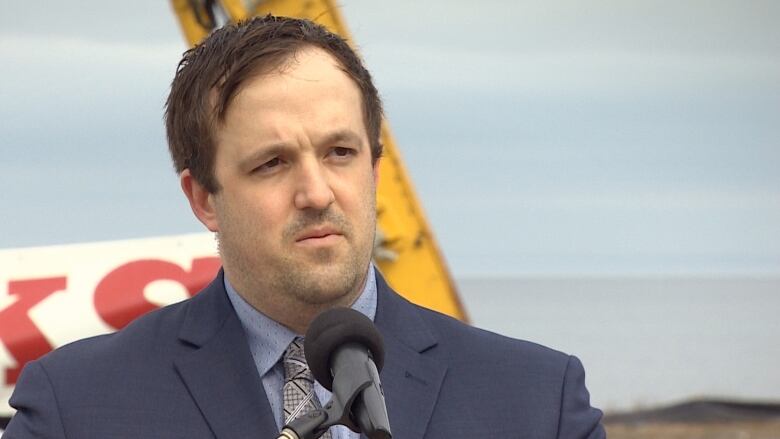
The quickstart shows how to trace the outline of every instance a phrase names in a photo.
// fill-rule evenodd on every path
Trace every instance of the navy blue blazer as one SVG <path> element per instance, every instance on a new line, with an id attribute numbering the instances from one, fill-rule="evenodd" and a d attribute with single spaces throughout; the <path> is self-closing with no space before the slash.
<path id="1" fill-rule="evenodd" d="M 118 332 L 71 343 L 25 366 L 10 401 L 17 410 L 2 438 L 6 439 L 39 438 L 103 439 L 108 438 L 260 438 L 277 438 L 278 430 L 248 347 L 245 333 L 227 297 L 221 273 L 208 287 L 191 299 L 145 315 Z M 390 289 L 381 276 L 377 274 L 378 300 L 375 322 L 385 341 L 386 361 L 381 377 L 394 439 L 444 439 L 484 437 L 538 439 L 605 438 L 600 411 L 590 406 L 581 363 L 575 358 L 529 342 L 515 340 L 467 326 L 451 318 L 409 303 Z"/>

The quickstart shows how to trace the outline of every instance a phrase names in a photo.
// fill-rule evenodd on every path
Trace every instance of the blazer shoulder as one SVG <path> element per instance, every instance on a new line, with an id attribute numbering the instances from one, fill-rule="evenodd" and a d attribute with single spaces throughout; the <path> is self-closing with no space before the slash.
<path id="1" fill-rule="evenodd" d="M 450 361 L 454 361 L 460 358 L 479 358 L 486 361 L 513 362 L 540 369 L 557 370 L 560 375 L 564 373 L 570 359 L 570 355 L 532 341 L 514 338 L 476 327 L 435 311 L 420 307 L 415 305 L 417 311 L 428 324 L 432 332 L 436 335 L 438 342 L 450 354 Z"/>
<path id="2" fill-rule="evenodd" d="M 180 343 L 177 338 L 177 334 L 186 315 L 191 299 L 170 305 L 148 313 L 134 320 L 125 327 L 115 332 L 83 338 L 64 345 L 36 360 L 49 373 L 64 373 L 69 374 L 79 371 L 83 372 L 103 366 L 108 363 L 130 365 L 145 357 L 150 359 L 149 354 L 174 351 Z"/>
<path id="3" fill-rule="evenodd" d="M 461 386 L 466 389 L 462 394 L 472 398 L 474 389 L 491 389 L 487 392 L 494 400 L 512 401 L 519 410 L 539 422 L 545 420 L 550 431 L 557 430 L 556 438 L 574 438 L 602 439 L 606 436 L 601 422 L 602 412 L 590 405 L 590 396 L 585 384 L 585 372 L 581 362 L 576 357 L 533 342 L 508 337 L 474 327 L 437 312 L 417 307 L 417 311 L 438 339 L 438 343 L 431 351 L 439 349 L 438 355 L 447 363 L 450 386 Z M 448 395 L 454 399 L 458 392 L 451 389 Z M 494 377 L 504 377 L 498 381 Z"/>
<path id="4" fill-rule="evenodd" d="M 389 333 L 398 336 L 411 346 L 421 351 L 428 351 L 435 356 L 440 356 L 450 364 L 456 364 L 460 361 L 472 361 L 476 359 L 501 362 L 517 361 L 543 368 L 553 366 L 562 376 L 569 360 L 569 355 L 536 343 L 525 340 L 513 338 L 475 327 L 444 314 L 412 303 L 389 287 L 381 276 L 377 274 L 378 296 L 377 320 L 381 320 L 381 327 Z"/>
<path id="5" fill-rule="evenodd" d="M 82 339 L 63 346 L 51 352 L 40 359 L 42 365 L 48 369 L 55 366 L 75 364 L 81 368 L 89 367 L 85 359 L 92 359 L 91 363 L 101 365 L 100 359 L 127 360 L 147 356 L 146 361 L 157 359 L 166 359 L 187 348 L 187 341 L 194 328 L 207 336 L 215 332 L 230 314 L 231 307 L 224 291 L 221 272 L 210 284 L 191 298 L 152 311 L 137 318 L 125 327 L 115 332 Z"/>

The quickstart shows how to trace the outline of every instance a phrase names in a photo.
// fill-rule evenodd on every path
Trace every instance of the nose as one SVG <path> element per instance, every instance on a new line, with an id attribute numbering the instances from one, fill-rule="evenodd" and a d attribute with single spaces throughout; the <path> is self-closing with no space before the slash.
<path id="1" fill-rule="evenodd" d="M 335 196 L 330 185 L 323 165 L 313 160 L 300 163 L 300 168 L 297 177 L 297 184 L 294 199 L 294 204 L 297 209 L 310 209 L 323 210 L 330 206 L 335 200 Z"/>

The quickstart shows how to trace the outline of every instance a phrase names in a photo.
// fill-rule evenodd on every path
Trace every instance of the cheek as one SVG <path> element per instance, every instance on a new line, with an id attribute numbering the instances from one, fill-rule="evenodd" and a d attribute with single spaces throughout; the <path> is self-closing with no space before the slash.
<path id="1" fill-rule="evenodd" d="M 292 197 L 285 192 L 287 191 L 277 190 L 275 191 L 254 194 L 244 200 L 249 209 L 252 211 L 252 214 L 270 223 L 281 222 L 286 220 L 293 204 Z"/>
<path id="2" fill-rule="evenodd" d="M 339 203 L 343 209 L 351 211 L 353 215 L 363 218 L 368 217 L 367 213 L 374 214 L 366 211 L 375 206 L 376 195 L 376 191 L 372 173 L 361 174 L 352 179 L 346 180 L 336 190 L 336 196 Z"/>
<path id="3" fill-rule="evenodd" d="M 230 198 L 223 198 L 219 204 L 218 214 L 220 225 L 224 232 L 230 232 L 227 228 L 234 229 L 235 234 L 251 233 L 257 230 L 268 230 L 271 225 L 272 221 L 270 220 L 278 209 L 274 204 L 272 199 L 251 193 L 234 191 L 230 193 Z"/>
<path id="4" fill-rule="evenodd" d="M 249 199 L 245 199 L 245 209 L 242 211 L 246 218 L 244 220 L 250 230 L 249 233 L 259 239 L 265 241 L 264 246 L 274 246 L 284 239 L 285 231 L 291 223 L 295 221 L 294 210 L 290 207 L 292 202 L 278 193 L 274 194 L 270 194 L 258 195 Z"/>
<path id="5" fill-rule="evenodd" d="M 363 220 L 365 228 L 372 229 L 375 227 L 376 219 L 376 188 L 374 184 L 373 179 L 369 179 L 365 185 L 360 187 L 361 189 L 358 194 L 358 200 L 356 200 L 356 208 L 360 210 L 360 216 Z"/>

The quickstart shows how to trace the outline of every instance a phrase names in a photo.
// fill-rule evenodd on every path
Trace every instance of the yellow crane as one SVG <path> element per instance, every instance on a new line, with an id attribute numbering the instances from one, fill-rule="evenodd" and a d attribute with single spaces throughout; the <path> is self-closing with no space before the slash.
<path id="1" fill-rule="evenodd" d="M 377 191 L 378 249 L 375 253 L 375 259 L 380 269 L 394 289 L 416 303 L 466 321 L 466 315 L 458 297 L 455 286 L 414 190 L 388 126 L 386 119 L 381 130 L 385 153 L 380 165 L 380 179 Z M 253 16 L 269 14 L 309 19 L 322 24 L 354 45 L 338 6 L 333 0 L 264 0 L 256 1 L 226 0 L 170 0 L 186 39 L 190 45 L 195 45 L 214 29 L 227 22 L 236 22 Z"/>

